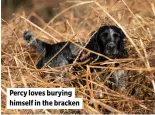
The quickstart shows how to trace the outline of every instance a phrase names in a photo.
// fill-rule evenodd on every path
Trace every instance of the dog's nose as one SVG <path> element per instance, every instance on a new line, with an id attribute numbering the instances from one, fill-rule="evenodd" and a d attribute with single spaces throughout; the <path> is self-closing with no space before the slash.
<path id="1" fill-rule="evenodd" d="M 108 49 L 111 50 L 113 50 L 115 48 L 115 44 L 112 42 L 111 41 L 108 45 Z"/>

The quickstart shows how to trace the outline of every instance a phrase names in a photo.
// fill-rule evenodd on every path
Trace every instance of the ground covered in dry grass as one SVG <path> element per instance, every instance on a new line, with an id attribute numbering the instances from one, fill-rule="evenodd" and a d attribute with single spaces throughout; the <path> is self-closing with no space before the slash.
<path id="1" fill-rule="evenodd" d="M 142 113 L 144 114 L 155 113 L 155 41 L 155 2 L 148 0 L 149 1 L 141 0 L 121 0 L 113 1 L 107 4 L 101 0 L 97 0 L 97 2 L 93 1 L 71 1 L 63 3 L 60 8 L 61 12 L 58 13 L 47 23 L 39 16 L 33 12 L 27 16 L 26 16 L 24 12 L 17 14 L 8 22 L 2 19 L 2 71 L 1 86 L 2 96 L 1 109 L 3 114 L 20 114 L 35 113 L 47 114 L 75 113 L 87 113 L 91 114 L 100 113 Z M 75 42 L 80 41 L 85 43 L 89 40 L 91 32 L 95 30 L 102 25 L 115 25 L 120 27 L 125 33 L 127 37 L 126 44 L 130 58 L 117 60 L 110 60 L 103 62 L 100 68 L 103 68 L 103 72 L 96 72 L 90 73 L 89 69 L 91 65 L 80 75 L 73 75 L 69 69 L 67 68 L 73 65 L 68 65 L 64 67 L 54 68 L 49 69 L 45 68 L 38 70 L 35 67 L 39 55 L 33 50 L 27 47 L 27 43 L 22 40 L 22 34 L 25 30 L 29 30 L 33 31 L 35 36 L 44 41 L 53 44 L 62 41 L 66 41 Z M 30 87 L 36 88 L 41 87 L 47 88 L 58 87 L 75 87 L 71 84 L 78 79 L 82 79 L 81 76 L 86 76 L 87 85 L 85 86 L 79 85 L 75 86 L 76 90 L 76 97 L 83 98 L 84 106 L 83 110 L 10 110 L 6 109 L 6 88 L 15 87 L 13 88 Z M 128 77 L 128 85 L 126 90 L 115 91 L 108 88 L 108 87 L 103 84 L 108 81 L 108 78 L 102 82 L 97 79 L 98 76 L 103 73 L 109 75 L 119 69 L 129 70 Z M 95 90 L 89 87 L 89 84 L 94 84 L 98 86 Z M 113 67 L 112 64 L 119 61 L 120 65 L 119 67 Z M 98 96 L 94 95 L 98 92 L 103 95 Z M 86 90 L 90 92 L 90 95 L 86 94 Z M 132 95 L 133 88 L 136 92 Z M 89 104 L 94 103 L 94 108 Z M 88 75 L 92 79 L 88 80 Z M 108 64 L 108 66 L 103 66 L 104 64 Z"/>

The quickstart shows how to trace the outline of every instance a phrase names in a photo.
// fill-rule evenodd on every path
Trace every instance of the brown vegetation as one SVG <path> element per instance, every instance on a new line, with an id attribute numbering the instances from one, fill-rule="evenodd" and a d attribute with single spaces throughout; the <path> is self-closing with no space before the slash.
<path id="1" fill-rule="evenodd" d="M 2 19 L 2 69 L 1 87 L 2 95 L 1 109 L 3 114 L 24 114 L 31 113 L 35 114 L 39 113 L 43 114 L 54 113 L 58 114 L 65 113 L 87 113 L 91 114 L 100 113 L 135 113 L 144 114 L 155 113 L 155 3 L 151 0 L 99 0 L 95 1 L 71 1 L 65 2 L 60 6 L 61 12 L 57 13 L 47 24 L 43 19 L 33 11 L 26 17 L 24 12 L 16 14 L 12 19 L 7 22 Z M 26 43 L 22 40 L 22 33 L 26 30 L 30 30 L 34 32 L 36 37 L 51 44 L 63 41 L 72 41 L 70 42 L 80 41 L 87 42 L 90 37 L 90 33 L 102 25 L 106 25 L 108 24 L 117 25 L 125 32 L 127 37 L 126 44 L 129 54 L 129 59 L 111 60 L 101 63 L 103 65 L 98 67 L 104 68 L 104 73 L 114 72 L 115 70 L 122 69 L 129 70 L 128 76 L 129 80 L 127 89 L 124 91 L 113 91 L 97 80 L 97 77 L 100 73 L 95 72 L 90 74 L 89 68 L 94 66 L 88 66 L 87 70 L 82 75 L 76 76 L 67 71 L 62 67 L 50 69 L 46 68 L 38 70 L 34 67 L 37 60 L 38 54 L 33 50 L 28 48 Z M 84 108 L 78 111 L 68 110 L 8 110 L 6 107 L 6 88 L 15 87 L 13 88 L 24 87 L 31 87 L 35 88 L 42 87 L 46 88 L 59 87 L 72 87 L 72 81 L 75 81 L 82 76 L 90 76 L 90 81 L 86 77 L 87 83 L 86 87 L 82 86 L 76 87 L 76 97 L 80 97 L 83 98 Z M 90 88 L 88 84 L 96 84 L 99 89 L 94 90 Z M 120 67 L 112 67 L 112 63 L 116 62 L 120 62 Z M 102 97 L 95 97 L 96 92 L 102 93 Z M 90 96 L 85 93 L 86 89 L 90 91 Z M 136 93 L 131 95 L 132 89 L 135 89 Z M 94 103 L 95 108 L 93 108 L 88 104 Z M 109 64 L 105 68 L 103 64 Z M 51 77 L 54 81 L 50 82 Z M 101 106 L 99 109 L 97 105 Z M 34 20 L 32 21 L 32 16 Z"/>

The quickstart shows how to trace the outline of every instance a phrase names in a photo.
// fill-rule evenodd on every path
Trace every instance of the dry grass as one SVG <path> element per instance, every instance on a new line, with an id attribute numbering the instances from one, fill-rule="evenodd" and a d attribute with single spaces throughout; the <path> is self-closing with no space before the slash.
<path id="1" fill-rule="evenodd" d="M 102 0 L 97 0 L 97 2 L 93 1 L 70 1 L 63 3 L 61 7 L 61 12 L 51 19 L 49 23 L 47 23 L 41 19 L 38 15 L 33 12 L 27 16 L 25 16 L 24 12 L 20 14 L 16 14 L 13 19 L 8 22 L 2 19 L 2 76 L 1 80 L 2 98 L 1 109 L 3 114 L 24 114 L 31 113 L 35 114 L 39 113 L 43 114 L 78 113 L 87 113 L 91 114 L 96 113 L 140 113 L 144 114 L 155 113 L 155 41 L 155 2 L 142 0 L 110 0 L 110 3 L 103 2 Z M 71 67 L 73 64 L 62 67 L 52 68 L 50 69 L 46 68 L 38 70 L 34 67 L 38 56 L 32 49 L 27 48 L 27 44 L 22 39 L 22 33 L 26 30 L 32 30 L 35 34 L 35 36 L 44 41 L 53 44 L 62 41 L 69 41 L 74 43 L 77 41 L 87 42 L 90 37 L 90 33 L 102 25 L 107 25 L 107 24 L 120 26 L 127 36 L 126 44 L 129 54 L 129 59 L 110 60 L 103 62 L 101 66 L 90 65 L 81 75 L 74 76 L 70 71 L 66 71 L 67 67 Z M 83 98 L 84 104 L 84 108 L 81 110 L 31 110 L 10 110 L 6 109 L 6 88 L 15 87 L 13 88 L 24 87 L 32 87 L 36 88 L 41 87 L 47 88 L 58 87 L 73 87 L 72 82 L 78 79 L 82 79 L 81 76 L 86 76 L 87 86 L 76 86 L 76 97 L 80 97 Z M 102 73 L 107 74 L 106 77 L 109 77 L 114 71 L 120 69 L 130 70 L 128 76 L 129 80 L 127 89 L 124 91 L 113 91 L 96 78 Z M 90 68 L 104 68 L 103 72 L 97 73 L 98 72 L 90 73 Z M 95 84 L 99 87 L 94 90 L 88 86 Z M 113 67 L 112 64 L 117 62 L 121 63 L 119 67 Z M 136 90 L 136 94 L 131 95 L 132 88 Z M 34 23 L 28 20 L 33 17 L 35 19 Z M 90 96 L 85 93 L 86 89 L 90 92 Z M 94 109 L 89 104 L 94 102 Z M 97 92 L 99 92 L 102 96 L 96 96 Z M 109 79 L 105 79 L 104 84 Z M 55 80 L 50 82 L 50 79 L 54 79 Z M 104 64 L 108 64 L 105 68 Z M 98 105 L 102 106 L 99 109 Z M 88 78 L 89 75 L 90 81 Z"/>

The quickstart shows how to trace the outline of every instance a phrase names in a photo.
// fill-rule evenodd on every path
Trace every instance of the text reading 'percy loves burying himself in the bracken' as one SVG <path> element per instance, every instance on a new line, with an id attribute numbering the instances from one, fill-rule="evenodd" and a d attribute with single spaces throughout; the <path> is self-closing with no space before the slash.
<path id="1" fill-rule="evenodd" d="M 83 107 L 83 103 L 81 98 L 75 98 L 75 88 L 7 88 L 7 109 L 82 109 Z"/>

